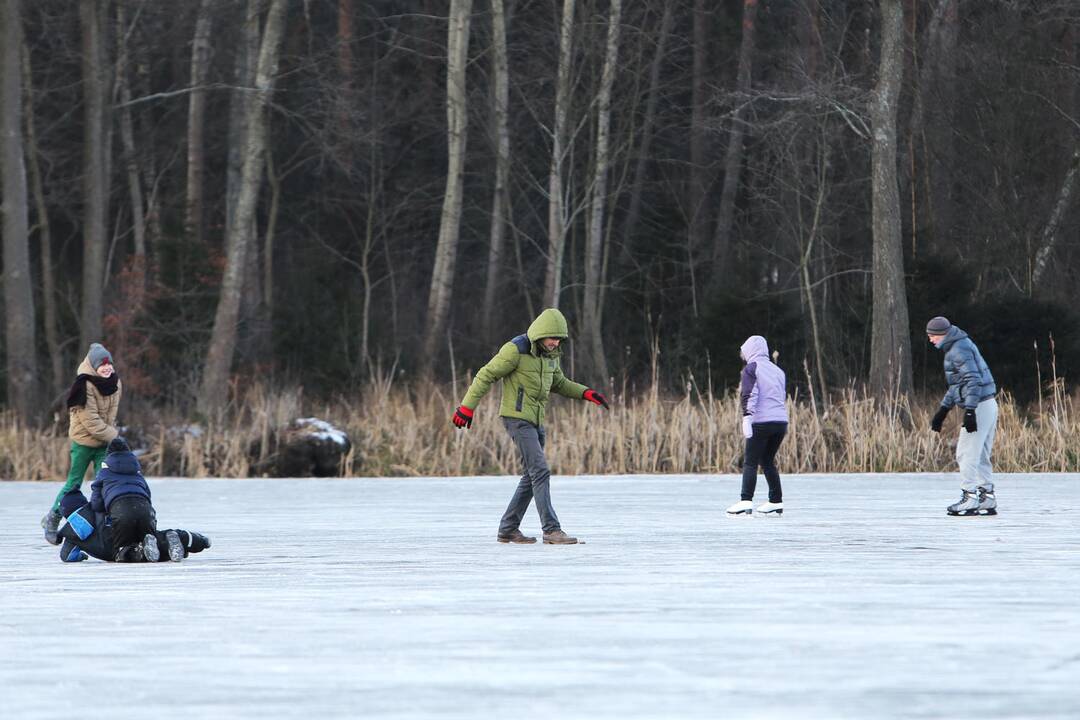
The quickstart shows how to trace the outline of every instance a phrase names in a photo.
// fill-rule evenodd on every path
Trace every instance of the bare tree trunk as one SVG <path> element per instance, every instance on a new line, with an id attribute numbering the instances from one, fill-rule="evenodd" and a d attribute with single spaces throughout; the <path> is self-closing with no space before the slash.
<path id="1" fill-rule="evenodd" d="M 109 95 L 107 63 L 104 56 L 102 16 L 109 0 L 79 0 L 83 52 L 82 65 L 85 117 L 84 136 L 83 183 L 84 198 L 81 329 L 80 347 L 85 349 L 92 342 L 102 339 L 103 298 L 105 277 L 105 264 L 108 242 L 106 225 L 109 191 L 108 155 L 106 151 L 108 127 L 105 104 Z"/>
<path id="2" fill-rule="evenodd" d="M 655 54 L 650 68 L 649 87 L 643 124 L 641 131 L 641 142 L 637 154 L 631 190 L 629 207 L 626 217 L 620 254 L 620 266 L 624 267 L 628 266 L 632 257 L 633 238 L 640 218 L 642 189 L 649 160 L 659 93 L 660 70 L 664 59 L 666 46 L 672 23 L 673 13 L 673 3 L 663 2 L 664 7 Z"/>
<path id="3" fill-rule="evenodd" d="M 248 248 L 250 241 L 261 177 L 263 171 L 266 140 L 266 109 L 272 91 L 280 44 L 286 0 L 271 0 L 259 53 L 254 87 L 247 93 L 245 147 L 241 186 L 233 220 L 228 229 L 226 265 L 210 343 L 207 353 L 199 396 L 199 407 L 202 412 L 208 414 L 222 407 L 227 396 L 228 379 L 237 337 L 237 327 Z"/>
<path id="4" fill-rule="evenodd" d="M 132 228 L 134 239 L 134 266 L 136 286 L 130 296 L 133 302 L 141 306 L 144 297 L 146 265 L 146 230 L 142 184 L 140 177 L 134 135 L 134 126 L 130 104 L 132 95 L 128 78 L 129 57 L 128 52 L 126 11 L 123 4 L 118 4 L 116 34 L 117 65 L 116 72 L 121 106 L 119 119 L 132 215 Z"/>
<path id="5" fill-rule="evenodd" d="M 26 128 L 26 155 L 37 220 L 35 227 L 39 236 L 39 252 L 41 263 L 42 285 L 42 300 L 46 346 L 50 362 L 51 376 L 47 394 L 50 399 L 60 392 L 65 380 L 65 369 L 59 339 L 56 302 L 55 271 L 53 262 L 51 229 L 41 170 L 39 165 L 32 94 L 32 76 L 29 50 L 23 40 L 22 47 L 23 88 L 26 99 L 24 116 Z"/>
<path id="6" fill-rule="evenodd" d="M 899 194 L 897 174 L 897 135 L 896 122 L 903 67 L 903 10 L 899 0 L 880 0 L 882 23 L 882 37 L 878 79 L 870 105 L 872 133 L 873 297 L 870 378 L 870 391 L 881 399 L 909 394 L 912 388 L 911 351 L 903 261 Z"/>
<path id="7" fill-rule="evenodd" d="M 272 327 L 274 296 L 273 289 L 274 285 L 273 278 L 274 254 L 277 222 L 280 210 L 281 188 L 281 178 L 276 172 L 272 150 L 266 151 L 266 174 L 271 193 L 264 242 L 263 267 L 263 280 L 262 284 L 263 296 L 262 302 L 264 306 L 268 324 Z"/>
<path id="8" fill-rule="evenodd" d="M 596 150 L 592 192 L 591 213 L 586 241 L 586 261 L 583 312 L 590 369 L 603 382 L 607 381 L 608 369 L 603 347 L 602 332 L 602 289 L 605 282 L 603 267 L 606 234 L 603 227 L 607 194 L 607 180 L 609 161 L 609 144 L 612 89 L 617 68 L 622 7 L 621 0 L 611 0 L 608 27 L 605 58 L 597 104 L 597 123 Z"/>
<path id="9" fill-rule="evenodd" d="M 575 6 L 575 0 L 564 0 L 560 34 L 560 46 L 552 136 L 552 151 L 549 178 L 549 211 L 548 226 L 549 246 L 542 304 L 548 307 L 558 307 L 561 288 L 561 278 L 566 235 L 566 216 L 563 175 L 564 160 L 568 149 L 563 147 L 566 143 L 566 128 L 570 95 L 570 72 Z"/>
<path id="10" fill-rule="evenodd" d="M 745 114 L 741 105 L 734 111 L 724 163 L 724 173 L 717 224 L 714 235 L 713 248 L 712 287 L 720 287 L 726 280 L 725 273 L 734 222 L 735 202 L 743 158 L 743 118 Z M 743 9 L 742 35 L 739 55 L 736 86 L 740 101 L 744 101 L 751 88 L 751 75 L 758 0 L 744 0 Z"/>
<path id="11" fill-rule="evenodd" d="M 203 227 L 204 203 L 203 180 L 205 164 L 205 144 L 204 140 L 207 94 L 204 88 L 209 73 L 211 52 L 210 41 L 213 17 L 213 0 L 201 0 L 198 11 L 192 45 L 190 69 L 190 85 L 193 89 L 189 97 L 187 139 L 187 164 L 185 221 L 185 237 L 198 245 L 203 245 Z"/>
<path id="12" fill-rule="evenodd" d="M 465 160 L 467 132 L 467 101 L 466 76 L 472 0 L 451 0 L 448 22 L 447 115 L 448 149 L 448 165 L 446 189 L 442 211 L 439 236 L 428 301 L 427 324 L 421 362 L 421 374 L 430 378 L 436 353 L 442 342 L 447 323 L 452 295 L 463 198 L 463 175 Z"/>
<path id="13" fill-rule="evenodd" d="M 0 0 L 0 36 L 2 40 L 0 76 L 0 132 L 2 136 L 2 162 L 3 195 L 0 207 L 3 217 L 3 267 L 7 401 L 23 423 L 32 423 L 39 412 L 36 342 L 36 322 L 32 284 L 28 232 L 28 203 L 22 125 L 22 78 L 20 51 L 22 43 L 20 0 Z"/>
<path id="14" fill-rule="evenodd" d="M 501 271 L 502 252 L 505 236 L 507 207 L 509 203 L 508 181 L 510 166 L 510 144 L 508 123 L 509 107 L 509 79 L 506 37 L 506 21 L 503 0 L 490 0 L 493 29 L 492 49 L 493 95 L 493 111 L 495 128 L 496 162 L 495 184 L 492 202 L 490 240 L 482 318 L 483 337 L 490 342 L 493 338 L 492 318 Z"/>
<path id="15" fill-rule="evenodd" d="M 1070 165 L 1061 186 L 1050 217 L 1041 235 L 1041 243 L 1035 257 L 1031 277 L 1031 292 L 1036 293 L 1042 281 L 1051 256 L 1056 245 L 1061 224 L 1070 205 L 1080 172 L 1080 146 L 1073 153 Z"/>
<path id="16" fill-rule="evenodd" d="M 699 249 L 704 245 L 707 228 L 705 205 L 707 176 L 705 113 L 707 102 L 707 50 L 709 15 L 706 11 L 706 0 L 694 0 L 693 21 L 693 42 L 691 92 L 691 120 L 689 144 L 690 178 L 686 206 L 689 254 L 696 259 Z"/>

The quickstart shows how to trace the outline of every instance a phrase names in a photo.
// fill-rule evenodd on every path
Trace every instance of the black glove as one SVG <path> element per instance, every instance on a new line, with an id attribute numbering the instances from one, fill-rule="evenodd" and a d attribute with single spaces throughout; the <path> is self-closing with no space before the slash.
<path id="1" fill-rule="evenodd" d="M 941 406 L 937 412 L 933 417 L 931 421 L 930 427 L 932 431 L 940 433 L 944 421 L 950 410 L 950 407 Z"/>
<path id="2" fill-rule="evenodd" d="M 974 408 L 969 408 L 964 411 L 963 426 L 968 433 L 975 433 L 978 429 L 977 425 L 976 412 Z"/>

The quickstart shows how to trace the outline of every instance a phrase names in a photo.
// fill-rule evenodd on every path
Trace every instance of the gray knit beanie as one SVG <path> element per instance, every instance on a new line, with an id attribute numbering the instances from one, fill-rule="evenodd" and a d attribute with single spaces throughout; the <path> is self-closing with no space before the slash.
<path id="1" fill-rule="evenodd" d="M 96 370 L 106 361 L 113 365 L 113 359 L 110 352 L 100 343 L 92 343 L 89 348 L 88 359 L 93 369 Z"/>
<path id="2" fill-rule="evenodd" d="M 926 330 L 927 334 L 932 335 L 945 335 L 952 326 L 949 320 L 942 316 L 936 316 L 927 323 Z"/>

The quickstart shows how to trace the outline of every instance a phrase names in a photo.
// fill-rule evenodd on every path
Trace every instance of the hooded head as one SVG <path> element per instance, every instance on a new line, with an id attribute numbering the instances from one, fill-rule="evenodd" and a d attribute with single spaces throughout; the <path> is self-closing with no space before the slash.
<path id="1" fill-rule="evenodd" d="M 130 452 L 130 448 L 126 440 L 121 436 L 117 436 L 107 445 L 107 453 Z"/>
<path id="2" fill-rule="evenodd" d="M 113 359 L 110 352 L 100 343 L 92 343 L 89 348 L 87 358 L 92 368 L 96 371 L 103 363 L 107 362 L 113 365 Z"/>
<path id="3" fill-rule="evenodd" d="M 767 342 L 765 338 L 759 335 L 755 335 L 749 337 L 740 348 L 740 355 L 745 362 L 749 362 L 759 357 L 769 359 L 769 352 Z"/>
<path id="4" fill-rule="evenodd" d="M 535 343 L 540 339 L 550 337 L 564 339 L 568 338 L 568 326 L 565 317 L 558 309 L 548 308 L 543 311 L 530 325 L 527 331 L 527 335 L 530 342 Z"/>

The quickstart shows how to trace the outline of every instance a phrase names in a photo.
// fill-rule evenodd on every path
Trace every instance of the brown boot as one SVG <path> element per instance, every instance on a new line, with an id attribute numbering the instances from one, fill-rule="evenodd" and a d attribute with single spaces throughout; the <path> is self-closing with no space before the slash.
<path id="1" fill-rule="evenodd" d="M 498 533 L 497 538 L 498 542 L 503 543 L 526 544 L 531 544 L 536 543 L 537 539 L 534 537 L 525 536 L 519 529 L 516 529 L 509 534 Z"/>
<path id="2" fill-rule="evenodd" d="M 569 536 L 563 531 L 560 529 L 550 532 L 551 533 L 545 532 L 543 535 L 543 540 L 544 544 L 576 544 L 579 542 L 577 538 Z"/>

